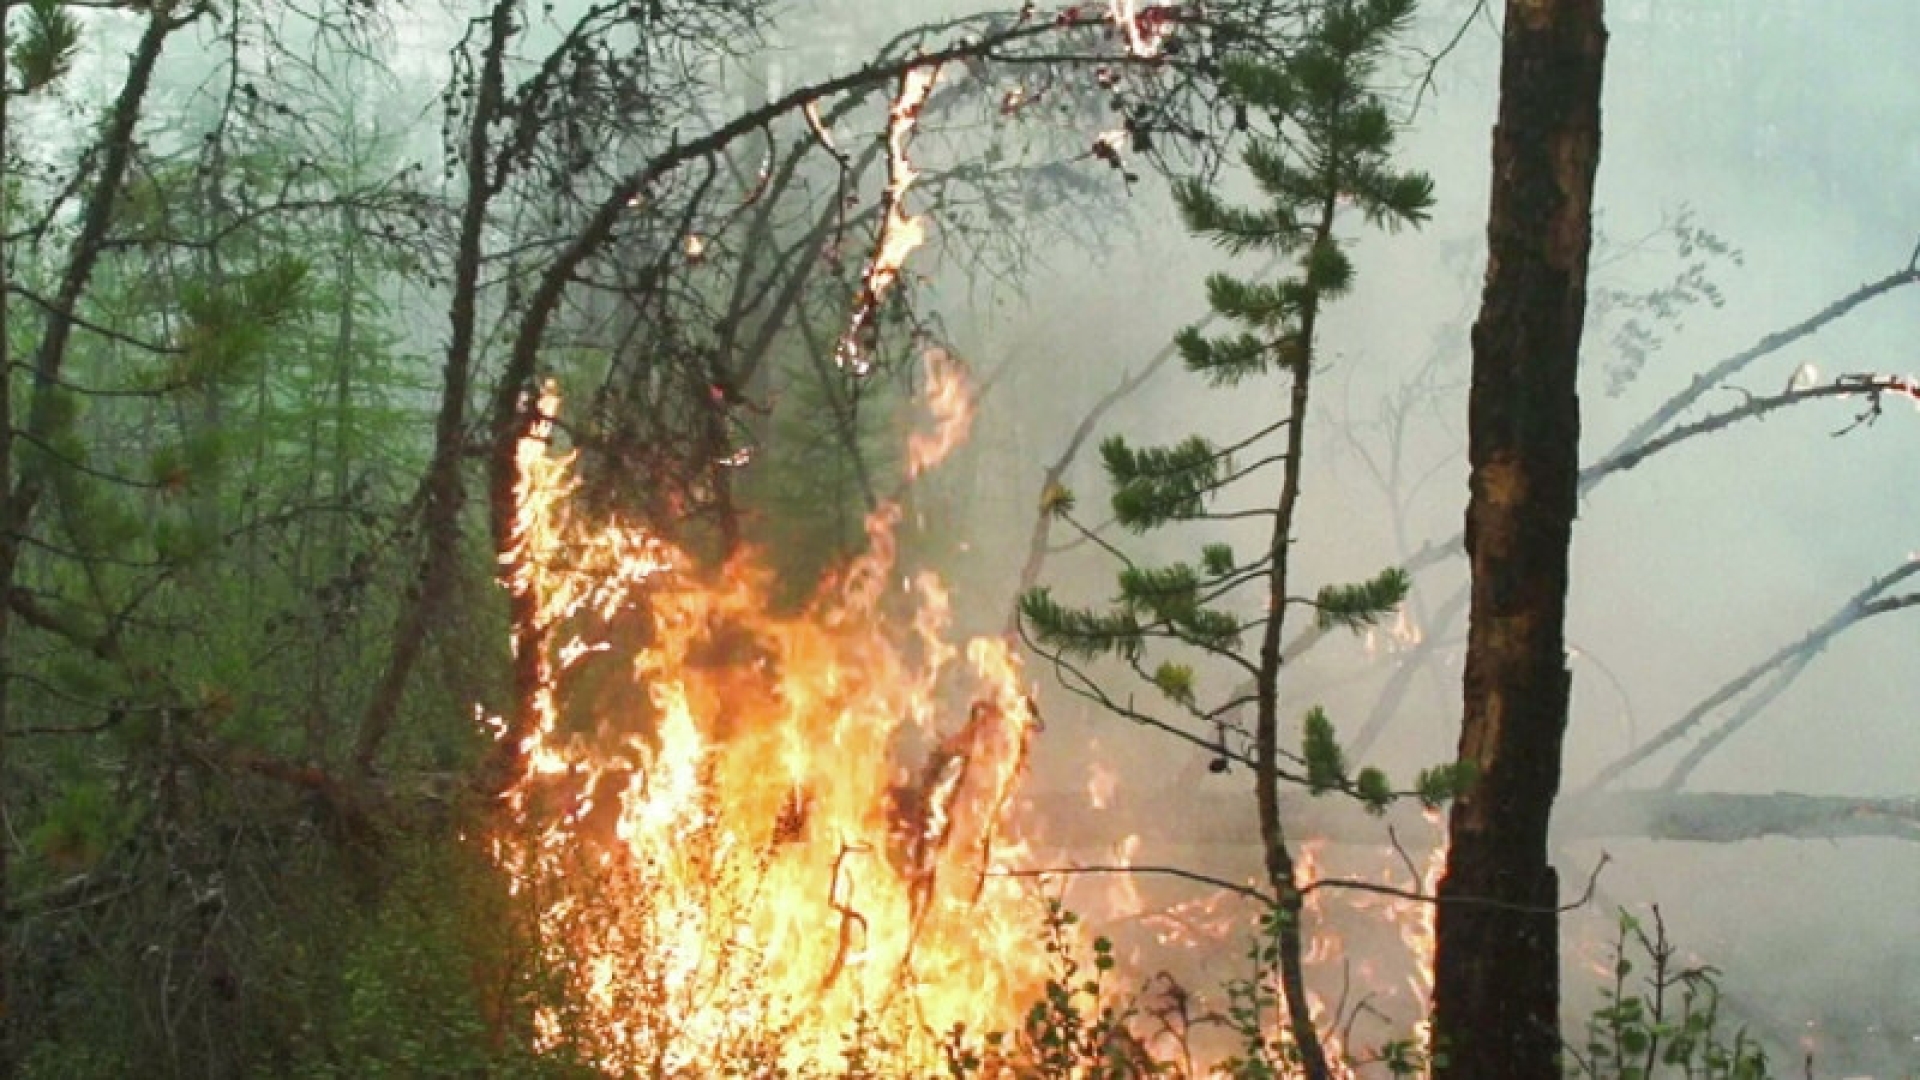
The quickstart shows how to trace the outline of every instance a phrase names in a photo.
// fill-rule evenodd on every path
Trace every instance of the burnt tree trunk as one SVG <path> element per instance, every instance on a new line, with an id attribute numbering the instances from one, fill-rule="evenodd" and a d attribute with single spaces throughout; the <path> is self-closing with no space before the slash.
<path id="1" fill-rule="evenodd" d="M 1494 131 L 1488 268 L 1481 312 L 1472 334 L 1473 361 L 1469 424 L 1470 493 L 1465 536 L 1472 577 L 1460 758 L 1477 766 L 1477 781 L 1452 809 L 1449 861 L 1440 887 L 1433 1018 L 1438 1058 L 1433 1075 L 1443 1078 L 1558 1078 L 1558 883 L 1548 857 L 1548 823 L 1559 785 L 1570 684 L 1564 650 L 1564 614 L 1578 469 L 1578 352 L 1584 314 L 1604 51 L 1603 0 L 1507 0 L 1498 122 Z"/>

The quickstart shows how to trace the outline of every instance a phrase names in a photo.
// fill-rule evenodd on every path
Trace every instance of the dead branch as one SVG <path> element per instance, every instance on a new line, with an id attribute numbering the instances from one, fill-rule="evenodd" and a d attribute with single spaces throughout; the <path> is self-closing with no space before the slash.
<path id="1" fill-rule="evenodd" d="M 1920 795 L 1873 797 L 1786 792 L 1760 793 L 1630 791 L 1570 795 L 1556 810 L 1554 831 L 1556 843 L 1621 838 L 1703 843 L 1736 843 L 1770 838 L 1920 840 Z M 1048 845 L 1067 852 L 1107 850 L 1119 836 L 1138 835 L 1150 851 L 1254 850 L 1257 841 L 1242 793 L 1189 787 L 1148 797 L 1129 798 L 1105 810 L 1089 811 L 1083 792 L 1047 791 L 1034 796 L 1031 813 L 1048 822 Z M 1391 852 L 1398 835 L 1431 833 L 1431 827 L 1413 804 L 1400 804 L 1377 818 L 1344 801 L 1291 795 L 1283 799 L 1284 812 L 1300 836 Z M 1183 811 L 1172 819 L 1163 808 L 1177 800 Z"/>
<path id="2" fill-rule="evenodd" d="M 1920 594 L 1887 597 L 1882 595 L 1888 588 L 1920 571 L 1920 560 L 1910 560 L 1877 578 L 1847 600 L 1834 614 L 1796 641 L 1782 647 L 1719 687 L 1668 727 L 1602 768 L 1581 790 L 1583 795 L 1597 792 L 1631 769 L 1697 728 L 1714 711 L 1740 697 L 1764 677 L 1804 657 L 1809 659 L 1824 649 L 1832 639 L 1865 619 L 1920 603 Z M 1705 753 L 1696 749 L 1663 785 L 1670 791 L 1689 774 Z M 1706 745 L 1709 750 L 1734 732 L 1750 715 L 1732 719 Z"/>
<path id="3" fill-rule="evenodd" d="M 1741 405 L 1677 427 L 1610 456 L 1583 470 L 1581 481 L 1584 490 L 1605 476 L 1633 468 L 1649 457 L 1682 442 L 1718 431 L 1742 420 L 1758 418 L 1801 401 L 1819 398 L 1866 396 L 1870 402 L 1867 412 L 1862 414 L 1862 421 L 1878 415 L 1880 398 L 1887 393 L 1915 397 L 1916 391 L 1912 381 L 1894 376 L 1858 374 L 1843 376 L 1823 385 L 1789 389 L 1778 394 L 1764 397 L 1748 396 Z"/>
<path id="4" fill-rule="evenodd" d="M 1920 248 L 1916 248 L 1916 256 L 1906 267 L 1857 288 L 1801 322 L 1766 335 L 1746 349 L 1727 357 L 1694 377 L 1687 387 L 1670 397 L 1625 435 L 1601 460 L 1606 461 L 1643 446 L 1712 389 L 1757 361 L 1811 336 L 1870 301 L 1900 288 L 1920 283 Z M 1583 495 L 1600 479 L 1600 475 L 1581 477 L 1580 490 Z"/>

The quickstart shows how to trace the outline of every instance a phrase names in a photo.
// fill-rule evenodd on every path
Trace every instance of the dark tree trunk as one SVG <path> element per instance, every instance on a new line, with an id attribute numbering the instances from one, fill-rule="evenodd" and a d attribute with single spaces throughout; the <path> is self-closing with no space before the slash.
<path id="1" fill-rule="evenodd" d="M 488 33 L 466 133 L 464 194 L 454 262 L 449 335 L 433 449 L 421 490 L 423 542 L 418 570 L 401 598 L 386 663 L 359 723 L 353 754 L 355 769 L 370 773 L 399 715 L 408 684 L 430 634 L 443 617 L 455 577 L 466 492 L 462 470 L 466 450 L 468 398 L 478 341 L 479 304 L 487 222 L 497 184 L 490 171 L 493 156 L 489 138 L 505 102 L 505 56 L 514 35 L 516 2 L 497 0 L 485 18 Z"/>
<path id="2" fill-rule="evenodd" d="M 1494 135 L 1489 260 L 1482 310 L 1474 328 L 1469 427 L 1470 493 L 1465 532 L 1472 582 L 1460 757 L 1479 767 L 1477 783 L 1452 807 L 1449 862 L 1440 889 L 1433 1016 L 1440 1078 L 1558 1078 L 1560 1053 L 1556 875 L 1548 860 L 1548 822 L 1558 790 L 1570 683 L 1564 652 L 1564 613 L 1578 468 L 1577 360 L 1584 313 L 1604 49 L 1603 0 L 1507 0 L 1499 112 Z"/>

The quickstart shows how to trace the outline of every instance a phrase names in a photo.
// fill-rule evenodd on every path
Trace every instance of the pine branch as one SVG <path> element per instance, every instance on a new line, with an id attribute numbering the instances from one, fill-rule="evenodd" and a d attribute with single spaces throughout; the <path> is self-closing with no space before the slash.
<path id="1" fill-rule="evenodd" d="M 1410 588 L 1411 579 L 1404 570 L 1393 566 L 1366 581 L 1354 584 L 1323 587 L 1312 604 L 1318 611 L 1318 624 L 1323 630 L 1339 627 L 1354 631 L 1370 628 L 1399 608 L 1404 601 Z"/>

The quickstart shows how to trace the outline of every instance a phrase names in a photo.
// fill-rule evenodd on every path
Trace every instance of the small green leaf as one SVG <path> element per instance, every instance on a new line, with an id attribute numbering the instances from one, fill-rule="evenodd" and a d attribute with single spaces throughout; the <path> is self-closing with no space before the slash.
<path id="1" fill-rule="evenodd" d="M 1347 779 L 1347 766 L 1331 722 L 1323 708 L 1316 705 L 1309 710 L 1304 721 L 1303 754 L 1307 769 L 1307 782 L 1310 789 L 1315 795 L 1343 786 Z"/>
<path id="2" fill-rule="evenodd" d="M 1154 672 L 1153 679 L 1156 688 L 1176 703 L 1190 707 L 1195 703 L 1194 672 L 1190 666 L 1169 662 L 1162 662 Z"/>
<path id="3" fill-rule="evenodd" d="M 1215 543 L 1203 547 L 1201 560 L 1204 571 L 1211 577 L 1223 577 L 1232 572 L 1235 562 L 1233 551 L 1229 544 Z"/>

